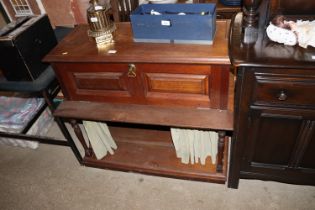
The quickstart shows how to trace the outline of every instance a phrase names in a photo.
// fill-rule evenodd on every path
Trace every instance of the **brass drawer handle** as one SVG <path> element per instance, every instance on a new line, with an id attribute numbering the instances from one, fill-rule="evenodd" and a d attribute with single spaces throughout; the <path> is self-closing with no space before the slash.
<path id="1" fill-rule="evenodd" d="M 278 96 L 278 100 L 281 101 L 285 101 L 287 98 L 287 94 L 283 91 L 282 90 Z"/>
<path id="2" fill-rule="evenodd" d="M 136 66 L 133 64 L 129 64 L 128 72 L 127 76 L 132 78 L 136 77 Z"/>

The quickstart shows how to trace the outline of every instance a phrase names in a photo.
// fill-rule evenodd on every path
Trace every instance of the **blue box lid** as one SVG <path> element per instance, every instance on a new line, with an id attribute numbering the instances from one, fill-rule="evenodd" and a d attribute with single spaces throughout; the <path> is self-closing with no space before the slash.
<path id="1" fill-rule="evenodd" d="M 211 3 L 209 4 L 148 4 L 140 5 L 137 9 L 133 11 L 130 17 L 134 38 L 135 41 L 156 40 L 167 40 L 179 42 L 183 41 L 183 43 L 187 40 L 194 40 L 197 42 L 206 43 L 212 43 L 215 31 L 216 11 L 216 4 Z M 159 13 L 162 15 L 151 15 L 151 10 Z M 179 15 L 179 13 L 185 13 L 185 15 Z"/>

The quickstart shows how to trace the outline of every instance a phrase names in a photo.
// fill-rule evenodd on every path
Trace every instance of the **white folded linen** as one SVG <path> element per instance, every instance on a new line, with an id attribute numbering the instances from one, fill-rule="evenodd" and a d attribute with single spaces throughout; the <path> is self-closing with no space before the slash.
<path id="1" fill-rule="evenodd" d="M 95 155 L 97 159 L 101 159 L 106 156 L 108 151 L 112 156 L 114 153 L 113 149 L 117 149 L 117 146 L 114 140 L 111 135 L 107 125 L 106 123 L 95 122 L 91 121 L 83 121 L 83 125 L 90 142 Z"/>
<path id="2" fill-rule="evenodd" d="M 171 128 L 171 134 L 174 145 L 176 152 L 176 157 L 181 158 L 181 162 L 185 164 L 191 163 L 192 164 L 200 162 L 204 166 L 206 163 L 206 159 L 209 155 L 212 161 L 212 165 L 216 163 L 216 158 L 218 150 L 218 136 L 216 132 L 210 131 L 204 131 L 188 129 Z"/>

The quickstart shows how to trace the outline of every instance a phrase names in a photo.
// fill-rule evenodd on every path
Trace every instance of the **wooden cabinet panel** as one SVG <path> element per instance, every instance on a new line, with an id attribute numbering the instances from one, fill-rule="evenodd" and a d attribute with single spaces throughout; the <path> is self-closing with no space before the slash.
<path id="1" fill-rule="evenodd" d="M 168 105 L 198 107 L 220 109 L 227 109 L 229 76 L 230 67 L 227 65 L 208 65 L 176 64 L 142 64 L 137 67 L 143 72 L 143 85 L 144 83 L 146 101 L 150 104 Z"/>
<path id="2" fill-rule="evenodd" d="M 207 75 L 192 75 L 176 74 L 154 73 L 148 73 L 147 75 L 146 73 L 147 85 L 148 93 L 158 92 L 162 93 L 163 91 L 164 93 L 195 94 L 204 95 L 208 94 L 208 82 L 209 80 Z"/>
<path id="3" fill-rule="evenodd" d="M 308 120 L 307 112 L 301 111 L 295 111 L 283 109 L 252 109 L 249 120 L 248 135 L 245 141 L 245 149 L 242 155 L 242 161 L 240 171 L 242 177 L 247 178 L 255 178 L 302 184 L 315 184 L 315 177 L 314 140 L 314 135 L 313 128 L 315 121 Z"/>
<path id="4" fill-rule="evenodd" d="M 126 85 L 123 79 L 123 73 L 108 72 L 100 73 L 91 73 L 87 72 L 89 73 L 73 73 L 73 76 L 76 83 L 77 88 L 80 90 L 108 90 L 125 91 L 127 90 Z"/>
<path id="5" fill-rule="evenodd" d="M 96 63 L 62 63 L 62 65 L 56 63 L 54 67 L 58 76 L 65 85 L 66 95 L 70 100 L 87 100 L 99 102 L 113 102 L 173 106 L 181 106 L 227 109 L 229 77 L 229 66 L 219 65 L 213 67 L 210 65 L 195 65 L 169 64 L 115 63 L 110 64 Z"/>
<path id="6" fill-rule="evenodd" d="M 142 69 L 145 88 L 145 95 L 146 99 L 150 104 L 173 105 L 201 107 L 210 107 L 210 82 L 212 78 L 211 69 L 211 65 L 176 65 L 172 64 L 152 65 L 143 64 L 138 67 Z"/>
<path id="7" fill-rule="evenodd" d="M 141 102 L 141 97 L 143 97 L 143 93 L 141 91 L 142 87 L 140 79 L 136 77 L 132 78 L 128 78 L 128 71 L 129 67 L 128 64 L 100 64 L 96 63 L 92 64 L 82 63 L 65 63 L 59 64 L 60 63 L 54 65 L 56 72 L 60 79 L 65 85 L 63 89 L 66 93 L 67 98 L 74 100 L 108 101 L 115 102 L 126 102 L 130 101 L 134 103 Z"/>

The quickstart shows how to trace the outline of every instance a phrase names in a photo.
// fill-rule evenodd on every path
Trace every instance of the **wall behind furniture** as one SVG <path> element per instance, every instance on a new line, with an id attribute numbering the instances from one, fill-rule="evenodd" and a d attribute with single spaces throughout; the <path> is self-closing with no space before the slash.
<path id="1" fill-rule="evenodd" d="M 53 26 L 74 26 L 75 24 L 74 14 L 73 14 L 71 6 L 71 2 L 73 2 L 73 0 L 53 0 L 55 1 L 47 0 L 42 0 L 42 3 L 49 17 L 50 21 Z"/>
<path id="2" fill-rule="evenodd" d="M 86 23 L 86 11 L 89 5 L 89 0 L 53 0 L 55 1 L 49 0 L 28 0 L 29 4 L 34 15 L 38 15 L 40 14 L 47 13 L 51 22 L 53 26 L 73 26 L 79 24 Z M 16 20 L 16 15 L 14 10 L 11 4 L 10 0 L 0 0 L 0 2 L 5 8 L 6 15 L 12 20 Z M 108 2 L 108 0 L 98 0 L 102 3 Z"/>
<path id="3" fill-rule="evenodd" d="M 41 0 L 46 11 L 51 21 L 53 26 L 73 26 L 78 24 L 87 23 L 86 16 L 86 11 L 89 6 L 89 0 L 53 0 L 55 1 L 47 0 Z M 110 1 L 108 0 L 99 0 L 99 2 L 104 4 L 105 3 Z"/>

